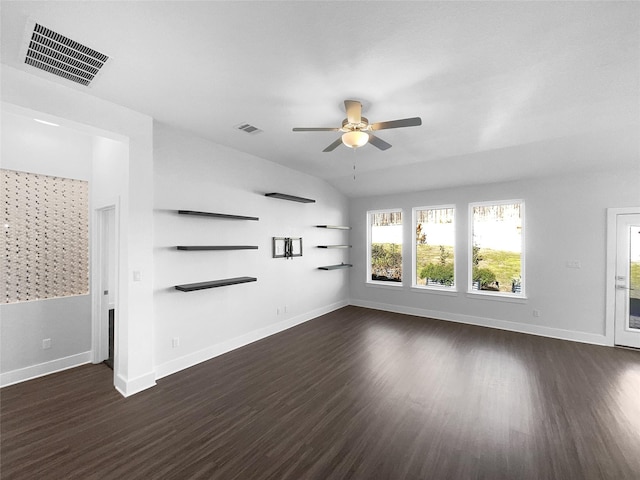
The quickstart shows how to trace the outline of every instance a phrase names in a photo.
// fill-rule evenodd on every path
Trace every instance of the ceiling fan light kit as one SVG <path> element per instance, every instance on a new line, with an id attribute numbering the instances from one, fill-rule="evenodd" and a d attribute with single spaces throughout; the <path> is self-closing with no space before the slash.
<path id="1" fill-rule="evenodd" d="M 391 121 L 369 124 L 368 119 L 361 116 L 362 105 L 359 101 L 351 100 L 344 101 L 347 118 L 343 120 L 341 128 L 328 127 L 299 127 L 293 128 L 293 132 L 302 131 L 338 131 L 343 132 L 340 138 L 335 141 L 323 150 L 323 152 L 329 152 L 338 147 L 341 143 L 350 148 L 355 149 L 370 143 L 380 150 L 387 150 L 392 145 L 369 132 L 380 130 L 413 126 L 418 126 L 422 124 L 420 117 L 414 117 Z"/>
<path id="2" fill-rule="evenodd" d="M 342 143 L 348 147 L 352 148 L 356 148 L 364 146 L 369 140 L 369 135 L 363 131 L 355 130 L 344 133 L 341 138 Z"/>

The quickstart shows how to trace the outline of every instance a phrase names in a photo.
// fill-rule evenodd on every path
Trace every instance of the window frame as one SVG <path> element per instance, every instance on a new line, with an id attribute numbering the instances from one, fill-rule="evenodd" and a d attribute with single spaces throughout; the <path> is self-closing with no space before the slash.
<path id="1" fill-rule="evenodd" d="M 366 212 L 367 245 L 366 250 L 366 284 L 369 285 L 382 286 L 392 288 L 400 288 L 404 286 L 405 279 L 404 268 L 404 238 L 405 216 L 404 209 L 400 208 L 389 208 L 387 209 L 370 210 Z M 400 212 L 403 218 L 402 229 L 402 259 L 403 269 L 402 280 L 399 282 L 390 282 L 371 280 L 371 264 L 372 227 L 371 220 L 372 215 L 382 213 L 393 213 L 395 212 Z"/>
<path id="2" fill-rule="evenodd" d="M 487 201 L 469 203 L 468 208 L 468 238 L 467 293 L 469 296 L 490 297 L 500 297 L 505 300 L 510 299 L 517 300 L 526 299 L 526 272 L 525 268 L 526 260 L 526 251 L 525 247 L 526 243 L 525 207 L 525 203 L 524 199 L 509 199 L 505 200 Z M 503 292 L 499 292 L 483 290 L 473 290 L 473 232 L 474 220 L 473 211 L 474 207 L 485 206 L 495 206 L 502 205 L 515 204 L 520 203 L 521 233 L 520 271 L 521 283 L 520 293 Z"/>
<path id="3" fill-rule="evenodd" d="M 438 292 L 448 292 L 452 293 L 457 292 L 459 283 L 456 275 L 458 252 L 458 243 L 456 239 L 457 234 L 456 229 L 456 208 L 455 204 L 416 207 L 412 207 L 412 280 L 411 287 L 420 290 L 428 290 Z M 417 243 L 415 238 L 417 215 L 417 211 L 428 210 L 439 210 L 441 209 L 453 209 L 453 226 L 454 230 L 453 239 L 454 263 L 454 281 L 453 285 L 449 287 L 442 285 L 443 286 L 417 285 Z"/>

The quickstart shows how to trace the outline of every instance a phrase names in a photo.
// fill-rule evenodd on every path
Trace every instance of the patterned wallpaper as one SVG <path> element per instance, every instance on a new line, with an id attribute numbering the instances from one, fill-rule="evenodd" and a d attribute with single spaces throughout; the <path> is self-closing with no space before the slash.
<path id="1" fill-rule="evenodd" d="M 0 285 L 0 303 L 12 303 L 67 296 L 87 294 L 89 290 L 89 252 L 88 229 L 89 206 L 88 201 L 88 182 L 84 181 L 16 171 L 0 169 L 3 234 L 0 242 L 3 258 Z"/>

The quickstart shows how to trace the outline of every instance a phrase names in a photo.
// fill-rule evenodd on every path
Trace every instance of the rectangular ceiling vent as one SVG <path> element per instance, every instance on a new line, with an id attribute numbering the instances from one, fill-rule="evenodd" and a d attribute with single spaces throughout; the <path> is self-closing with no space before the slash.
<path id="1" fill-rule="evenodd" d="M 83 85 L 89 86 L 109 58 L 108 56 L 70 39 L 43 26 L 35 23 L 26 51 L 25 63 L 34 67 Z"/>
<path id="2" fill-rule="evenodd" d="M 257 134 L 262 132 L 263 130 L 259 129 L 259 128 L 247 123 L 241 123 L 243 124 L 236 125 L 235 128 L 250 134 Z"/>

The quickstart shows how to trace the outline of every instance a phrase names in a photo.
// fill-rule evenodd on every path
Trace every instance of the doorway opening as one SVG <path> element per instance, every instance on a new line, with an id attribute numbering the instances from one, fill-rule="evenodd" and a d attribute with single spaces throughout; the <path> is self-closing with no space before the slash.
<path id="1" fill-rule="evenodd" d="M 114 369 L 115 349 L 117 290 L 117 226 L 116 205 L 110 205 L 96 211 L 97 227 L 97 254 L 98 280 L 97 291 L 99 295 L 93 297 L 97 303 L 99 323 L 95 363 L 103 362 L 113 370 Z"/>

